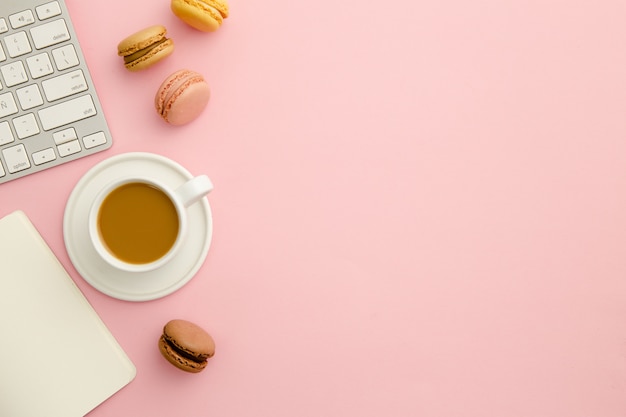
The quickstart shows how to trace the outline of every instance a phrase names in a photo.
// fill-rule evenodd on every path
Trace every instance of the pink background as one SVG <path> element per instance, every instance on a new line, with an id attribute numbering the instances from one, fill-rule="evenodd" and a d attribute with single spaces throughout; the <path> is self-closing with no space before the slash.
<path id="1" fill-rule="evenodd" d="M 537 416 L 626 416 L 626 57 L 624 51 L 626 3 L 620 0 L 587 1 L 413 0 L 390 2 L 231 1 L 231 15 L 218 32 L 206 34 L 187 27 L 170 13 L 168 0 L 91 1 L 67 0 L 114 137 L 114 146 L 104 153 L 0 186 L 0 216 L 21 208 L 26 212 L 137 366 L 137 378 L 89 416 L 259 416 L 276 417 L 363 416 Z M 149 151 L 169 156 L 195 174 L 209 174 L 216 187 L 209 198 L 214 218 L 214 241 L 204 266 L 188 285 L 164 299 L 141 303 L 118 301 L 94 290 L 74 270 L 63 244 L 62 217 L 68 196 L 81 175 L 102 159 L 130 151 Z M 164 77 L 183 66 L 204 73 L 214 92 L 207 111 L 191 125 L 171 128 L 159 120 L 152 106 L 153 95 Z M 155 345 L 164 322 L 175 317 L 191 319 L 212 332 L 218 348 L 206 371 L 195 376 L 178 371 L 162 359 Z M 143 73 L 127 73 L 116 53 L 116 44 L 127 35 L 155 23 L 165 24 L 177 47 L 173 56 Z"/>

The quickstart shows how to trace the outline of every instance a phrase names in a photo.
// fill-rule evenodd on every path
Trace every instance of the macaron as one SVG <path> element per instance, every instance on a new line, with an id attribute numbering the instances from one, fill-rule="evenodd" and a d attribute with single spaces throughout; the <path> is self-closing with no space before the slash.
<path id="1" fill-rule="evenodd" d="M 188 123 L 197 118 L 202 112 L 207 105 L 210 97 L 210 89 L 208 84 L 202 75 L 197 72 L 186 69 L 181 69 L 168 76 L 159 87 L 155 96 L 155 107 L 158 114 L 168 123 L 174 125 L 183 125 Z"/>
<path id="2" fill-rule="evenodd" d="M 164 327 L 162 335 L 159 340 L 158 345 L 160 351 L 165 358 L 174 366 L 186 372 L 197 373 L 205 369 L 207 365 L 207 360 L 213 356 L 215 352 L 215 344 L 213 338 L 203 329 L 194 323 L 184 320 L 177 319 L 169 321 Z"/>
<path id="3" fill-rule="evenodd" d="M 170 55 L 174 50 L 174 44 L 173 40 L 166 37 L 167 29 L 161 25 L 155 25 L 146 28 L 131 35 L 121 41 L 118 45 L 118 55 L 123 57 L 125 67 L 130 71 L 139 71 L 149 67 Z"/>
<path id="4" fill-rule="evenodd" d="M 184 22 L 198 30 L 205 32 L 212 32 L 217 30 L 223 22 L 223 19 L 227 18 L 229 13 L 229 8 L 226 0 L 171 0 L 171 9 L 176 16 Z"/>

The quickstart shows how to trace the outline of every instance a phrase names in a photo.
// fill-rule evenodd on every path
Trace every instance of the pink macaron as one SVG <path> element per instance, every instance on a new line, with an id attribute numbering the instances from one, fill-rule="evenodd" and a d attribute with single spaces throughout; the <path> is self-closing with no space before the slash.
<path id="1" fill-rule="evenodd" d="M 208 84 L 202 75 L 194 71 L 183 69 L 175 72 L 166 78 L 161 85 L 158 90 L 155 97 L 155 107 L 159 115 L 168 123 L 174 125 L 184 125 L 194 120 L 200 115 L 207 105 L 210 97 L 210 89 Z"/>

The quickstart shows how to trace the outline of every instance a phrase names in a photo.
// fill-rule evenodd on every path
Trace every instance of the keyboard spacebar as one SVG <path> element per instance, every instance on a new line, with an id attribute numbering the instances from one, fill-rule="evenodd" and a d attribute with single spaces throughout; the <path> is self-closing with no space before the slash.
<path id="1" fill-rule="evenodd" d="M 43 129 L 47 131 L 79 120 L 94 116 L 97 114 L 96 108 L 90 95 L 85 95 L 56 105 L 54 105 L 43 109 L 38 112 Z"/>

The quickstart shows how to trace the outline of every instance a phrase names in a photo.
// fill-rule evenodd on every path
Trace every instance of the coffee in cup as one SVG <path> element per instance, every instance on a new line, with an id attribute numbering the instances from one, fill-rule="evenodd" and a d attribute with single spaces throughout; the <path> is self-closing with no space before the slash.
<path id="1" fill-rule="evenodd" d="M 213 187 L 208 177 L 202 175 L 192 179 L 175 189 L 149 178 L 133 177 L 118 179 L 110 183 L 99 193 L 91 208 L 89 219 L 89 230 L 92 243 L 97 252 L 103 259 L 116 268 L 133 272 L 141 272 L 155 269 L 165 264 L 175 255 L 187 231 L 187 207 L 195 203 L 211 191 Z"/>

